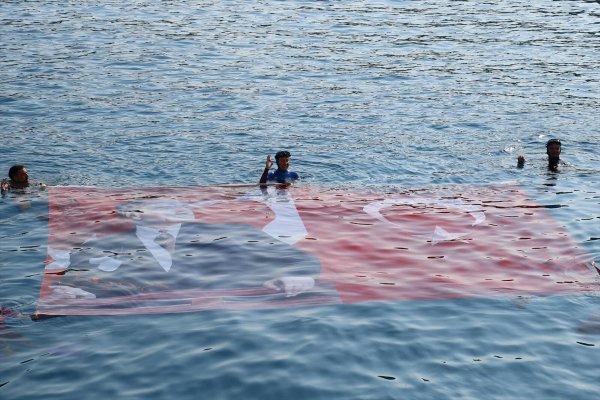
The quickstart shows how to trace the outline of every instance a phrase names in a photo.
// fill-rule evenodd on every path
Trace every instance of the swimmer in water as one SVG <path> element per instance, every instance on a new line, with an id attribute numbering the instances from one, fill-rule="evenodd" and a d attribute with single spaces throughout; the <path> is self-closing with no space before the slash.
<path id="1" fill-rule="evenodd" d="M 30 187 L 31 183 L 29 179 L 28 171 L 24 165 L 14 165 L 9 169 L 8 176 L 9 174 L 9 179 L 4 178 L 0 184 L 0 188 L 3 195 L 6 192 L 11 189 L 24 189 Z M 45 183 L 38 183 L 41 190 L 44 190 L 46 187 Z"/>
<path id="2" fill-rule="evenodd" d="M 282 184 L 288 184 L 299 179 L 299 177 L 297 173 L 288 170 L 290 165 L 290 159 L 291 155 L 289 151 L 280 151 L 276 153 L 275 158 L 277 165 L 277 169 L 273 172 L 269 172 L 269 171 L 273 164 L 271 160 L 271 155 L 267 156 L 265 167 L 258 184 L 265 184 L 270 181 Z"/>
<path id="3" fill-rule="evenodd" d="M 557 169 L 558 166 L 561 162 L 560 158 L 561 150 L 561 141 L 558 139 L 550 139 L 546 144 L 546 152 L 548 156 L 548 168 L 553 171 Z M 523 168 L 526 161 L 525 157 L 523 155 L 519 155 L 517 161 L 517 168 Z"/>

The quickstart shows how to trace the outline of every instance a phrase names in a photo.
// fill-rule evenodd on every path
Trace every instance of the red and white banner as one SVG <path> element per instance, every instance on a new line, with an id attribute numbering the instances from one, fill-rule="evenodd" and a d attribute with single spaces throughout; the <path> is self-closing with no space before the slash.
<path id="1" fill-rule="evenodd" d="M 516 185 L 476 186 L 459 185 L 401 190 L 385 193 L 304 187 L 287 188 L 246 186 L 117 189 L 73 187 L 49 187 L 50 211 L 48 254 L 37 312 L 43 315 L 108 315 L 185 312 L 212 309 L 253 309 L 375 301 L 426 300 L 469 297 L 566 294 L 597 290 L 598 281 L 589 256 L 570 237 L 566 228 L 553 220 L 545 208 L 534 203 Z"/>

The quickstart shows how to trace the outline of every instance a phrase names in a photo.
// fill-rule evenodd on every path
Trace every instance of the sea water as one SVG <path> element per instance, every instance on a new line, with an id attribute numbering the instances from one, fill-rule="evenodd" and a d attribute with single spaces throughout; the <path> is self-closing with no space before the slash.
<path id="1" fill-rule="evenodd" d="M 32 178 L 54 185 L 105 187 L 167 187 L 256 183 L 268 156 L 283 148 L 292 152 L 292 168 L 303 177 L 300 185 L 348 190 L 367 187 L 377 190 L 514 182 L 552 215 L 588 253 L 589 261 L 599 260 L 599 160 L 600 4 L 595 1 L 379 1 L 375 2 L 297 1 L 74 1 L 4 1 L 0 7 L 0 172 L 17 163 L 26 164 Z M 382 302 L 256 311 L 212 311 L 185 314 L 115 317 L 59 317 L 40 321 L 9 317 L 0 323 L 0 394 L 3 399 L 187 398 L 324 399 L 438 399 L 599 398 L 600 315 L 597 289 L 581 295 L 477 298 L 427 301 Z M 47 192 L 33 191 L 26 197 L 9 194 L 0 201 L 0 305 L 27 315 L 35 311 L 46 255 L 48 224 Z M 555 137 L 562 139 L 562 157 L 571 164 L 555 173 L 545 167 L 545 141 Z M 515 168 L 519 153 L 529 159 L 524 168 Z"/>

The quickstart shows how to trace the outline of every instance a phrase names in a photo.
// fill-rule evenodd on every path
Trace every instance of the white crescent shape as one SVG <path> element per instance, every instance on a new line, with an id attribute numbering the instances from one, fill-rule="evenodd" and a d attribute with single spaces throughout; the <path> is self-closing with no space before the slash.
<path id="1" fill-rule="evenodd" d="M 472 226 L 477 225 L 485 221 L 486 217 L 484 212 L 477 207 L 472 205 L 465 204 L 460 200 L 450 200 L 427 198 L 395 199 L 393 198 L 389 198 L 382 201 L 372 202 L 366 205 L 362 210 L 372 217 L 387 223 L 397 226 L 400 226 L 390 221 L 381 214 L 381 210 L 396 204 L 404 204 L 413 205 L 418 204 L 435 205 L 447 208 L 456 209 L 470 214 L 474 219 Z"/>
<path id="2" fill-rule="evenodd" d="M 464 204 L 461 200 L 453 199 L 412 198 L 410 199 L 395 199 L 391 198 L 380 201 L 372 202 L 366 205 L 363 209 L 367 214 L 383 222 L 400 227 L 401 225 L 391 222 L 381 214 L 381 210 L 396 204 L 407 204 L 412 205 L 419 204 L 434 205 L 452 209 L 456 209 L 470 214 L 474 219 L 472 226 L 477 225 L 485 221 L 486 217 L 484 212 L 477 207 L 472 205 Z M 449 232 L 437 226 L 431 234 L 423 235 L 412 235 L 430 241 L 433 246 L 442 241 L 450 241 L 459 239 L 469 234 L 468 232 L 464 233 Z"/>

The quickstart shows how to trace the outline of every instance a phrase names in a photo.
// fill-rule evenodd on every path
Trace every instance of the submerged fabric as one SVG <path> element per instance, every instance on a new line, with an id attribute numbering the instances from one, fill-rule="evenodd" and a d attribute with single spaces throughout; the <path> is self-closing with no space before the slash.
<path id="1" fill-rule="evenodd" d="M 427 300 L 462 297 L 569 293 L 593 290 L 595 274 L 584 251 L 569 236 L 567 230 L 552 219 L 547 209 L 535 204 L 518 187 L 510 185 L 486 186 L 457 185 L 409 189 L 387 193 L 348 191 L 314 187 L 262 188 L 250 186 L 108 189 L 76 187 L 54 187 L 49 190 L 50 224 L 47 260 L 37 313 L 49 315 L 108 315 L 185 312 L 213 309 L 255 309 L 373 301 Z M 151 204 L 170 204 L 192 210 L 186 220 L 178 222 L 170 245 L 151 245 L 152 239 L 140 237 L 140 220 L 126 217 L 119 210 L 122 205 L 141 201 Z"/>

